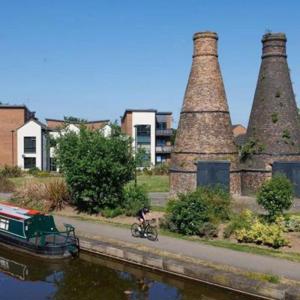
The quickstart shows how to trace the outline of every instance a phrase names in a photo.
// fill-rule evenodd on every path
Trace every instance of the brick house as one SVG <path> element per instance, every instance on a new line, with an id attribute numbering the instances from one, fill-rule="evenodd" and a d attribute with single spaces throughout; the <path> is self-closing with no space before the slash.
<path id="1" fill-rule="evenodd" d="M 35 112 L 30 111 L 25 105 L 0 105 L 0 166 L 8 165 L 13 166 L 17 165 L 17 129 L 22 126 L 31 119 L 35 119 Z"/>
<path id="2" fill-rule="evenodd" d="M 171 137 L 173 133 L 172 124 L 172 112 L 159 112 L 154 109 L 126 109 L 126 110 L 121 118 L 121 124 L 122 132 L 133 138 L 133 148 L 136 149 L 141 148 L 145 149 L 148 155 L 151 165 L 153 165 L 169 161 L 172 148 L 171 141 Z"/>

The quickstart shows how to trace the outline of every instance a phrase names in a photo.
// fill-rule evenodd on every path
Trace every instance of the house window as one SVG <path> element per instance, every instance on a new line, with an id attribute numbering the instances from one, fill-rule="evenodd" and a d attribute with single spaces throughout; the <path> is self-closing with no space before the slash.
<path id="1" fill-rule="evenodd" d="M 36 137 L 24 137 L 24 153 L 36 153 Z"/>
<path id="2" fill-rule="evenodd" d="M 0 219 L 0 229 L 4 230 L 8 230 L 9 224 L 9 220 L 5 219 Z"/>
<path id="3" fill-rule="evenodd" d="M 156 129 L 160 130 L 164 130 L 167 129 L 167 123 L 165 122 L 157 122 L 156 125 Z"/>
<path id="4" fill-rule="evenodd" d="M 50 158 L 50 171 L 57 171 L 56 160 L 55 158 Z"/>
<path id="5" fill-rule="evenodd" d="M 36 167 L 36 158 L 34 157 L 25 157 L 24 160 L 24 169 L 31 169 Z"/>

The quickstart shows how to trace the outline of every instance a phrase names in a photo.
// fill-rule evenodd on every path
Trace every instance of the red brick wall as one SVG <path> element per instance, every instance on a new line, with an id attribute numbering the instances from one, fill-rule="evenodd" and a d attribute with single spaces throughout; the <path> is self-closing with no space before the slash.
<path id="1" fill-rule="evenodd" d="M 26 111 L 25 108 L 0 108 L 0 165 L 2 166 L 6 164 L 9 165 L 17 165 L 17 135 L 16 130 L 20 127 L 27 121 L 25 118 Z"/>
<path id="2" fill-rule="evenodd" d="M 132 136 L 132 112 L 128 112 L 124 118 L 123 120 L 122 118 L 121 126 L 122 132 L 130 136 Z"/>

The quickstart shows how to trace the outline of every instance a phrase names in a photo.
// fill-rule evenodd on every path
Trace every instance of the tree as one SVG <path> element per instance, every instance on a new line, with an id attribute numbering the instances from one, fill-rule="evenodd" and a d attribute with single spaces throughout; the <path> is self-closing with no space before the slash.
<path id="1" fill-rule="evenodd" d="M 112 135 L 106 138 L 101 132 L 81 126 L 80 133 L 68 132 L 57 139 L 58 146 L 56 150 L 57 163 L 60 169 L 64 174 L 71 194 L 73 203 L 79 210 L 91 213 L 96 213 L 105 208 L 113 209 L 122 206 L 123 200 L 123 187 L 127 183 L 134 177 L 135 162 L 131 150 L 131 140 L 124 136 L 116 125 L 112 125 Z"/>
<path id="2" fill-rule="evenodd" d="M 65 123 L 74 123 L 78 124 L 83 123 L 87 123 L 87 120 L 85 119 L 80 118 L 72 116 L 64 116 L 64 119 Z"/>

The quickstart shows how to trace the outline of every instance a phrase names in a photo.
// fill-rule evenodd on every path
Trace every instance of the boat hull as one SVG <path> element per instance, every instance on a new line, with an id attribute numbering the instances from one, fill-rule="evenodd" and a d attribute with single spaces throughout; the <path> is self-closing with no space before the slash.
<path id="1" fill-rule="evenodd" d="M 78 255 L 79 251 L 79 243 L 77 238 L 70 237 L 68 242 L 55 245 L 50 243 L 46 243 L 46 244 L 42 246 L 35 243 L 33 238 L 29 240 L 1 232 L 0 233 L 0 244 L 6 247 L 15 249 L 22 252 L 26 252 L 32 254 L 36 256 L 54 259 L 61 259 L 70 257 Z"/>

